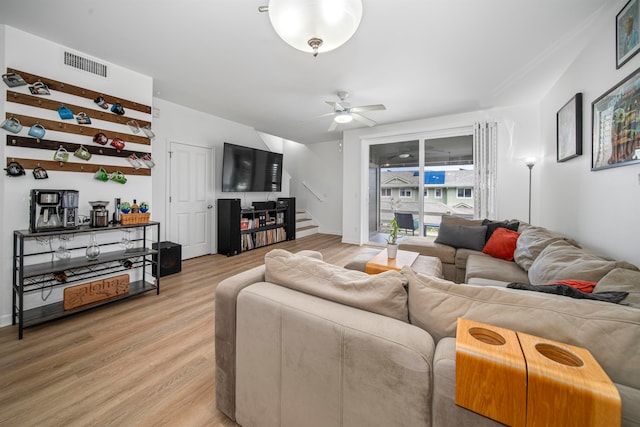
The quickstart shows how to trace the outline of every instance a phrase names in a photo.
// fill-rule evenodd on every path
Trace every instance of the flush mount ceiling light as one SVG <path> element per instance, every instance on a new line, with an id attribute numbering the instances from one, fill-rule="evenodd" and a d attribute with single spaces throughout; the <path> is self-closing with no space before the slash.
<path id="1" fill-rule="evenodd" d="M 286 43 L 299 50 L 311 53 L 315 56 L 320 52 L 328 52 L 341 46 L 351 38 L 360 24 L 363 9 L 361 0 L 270 0 L 268 6 L 259 7 L 259 11 L 268 12 L 270 20 L 276 32 Z"/>
<path id="2" fill-rule="evenodd" d="M 348 112 L 346 111 L 342 111 L 338 113 L 334 116 L 334 121 L 338 123 L 343 124 L 351 122 L 353 120 L 353 116 Z"/>

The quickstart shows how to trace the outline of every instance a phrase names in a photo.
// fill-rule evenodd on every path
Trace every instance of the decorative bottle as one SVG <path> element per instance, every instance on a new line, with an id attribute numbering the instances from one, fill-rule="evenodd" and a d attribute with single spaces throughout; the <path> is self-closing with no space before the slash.
<path id="1" fill-rule="evenodd" d="M 97 259 L 100 253 L 100 248 L 97 243 L 96 233 L 91 233 L 89 243 L 86 249 L 86 256 L 89 260 L 93 260 Z"/>
<path id="2" fill-rule="evenodd" d="M 136 201 L 136 199 L 133 199 L 133 204 L 131 206 L 131 213 L 139 213 L 139 207 Z"/>

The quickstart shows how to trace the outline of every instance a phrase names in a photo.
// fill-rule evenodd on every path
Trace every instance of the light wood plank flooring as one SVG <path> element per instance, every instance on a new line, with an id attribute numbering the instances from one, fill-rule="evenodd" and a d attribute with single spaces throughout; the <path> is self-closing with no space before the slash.
<path id="1" fill-rule="evenodd" d="M 26 329 L 23 340 L 17 340 L 17 326 L 0 327 L 0 426 L 236 426 L 215 408 L 214 329 L 214 295 L 217 284 L 225 278 L 263 263 L 264 254 L 277 247 L 295 252 L 306 248 L 322 251 L 325 261 L 342 266 L 361 251 L 360 247 L 341 243 L 341 236 L 317 234 L 293 241 L 259 249 L 228 258 L 222 255 L 211 255 L 183 261 L 182 272 L 161 278 L 161 295 L 151 293 L 52 322 Z"/>

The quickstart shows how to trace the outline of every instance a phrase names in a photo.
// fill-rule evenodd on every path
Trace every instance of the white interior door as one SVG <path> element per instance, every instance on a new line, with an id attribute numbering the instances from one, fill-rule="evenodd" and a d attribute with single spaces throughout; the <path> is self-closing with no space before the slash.
<path id="1" fill-rule="evenodd" d="M 169 208 L 170 213 L 168 235 L 170 240 L 182 245 L 182 259 L 186 259 L 209 254 L 213 252 L 213 207 L 214 203 L 213 164 L 213 150 L 209 148 L 170 142 L 170 185 Z"/>

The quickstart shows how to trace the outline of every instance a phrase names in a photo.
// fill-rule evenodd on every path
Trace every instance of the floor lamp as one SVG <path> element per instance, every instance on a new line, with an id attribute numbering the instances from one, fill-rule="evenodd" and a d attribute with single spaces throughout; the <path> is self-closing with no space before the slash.
<path id="1" fill-rule="evenodd" d="M 536 161 L 536 159 L 532 157 L 530 157 L 525 160 L 526 165 L 529 169 L 529 195 L 528 216 L 528 221 L 530 225 L 531 223 L 531 211 L 532 189 L 532 169 L 535 165 Z"/>

